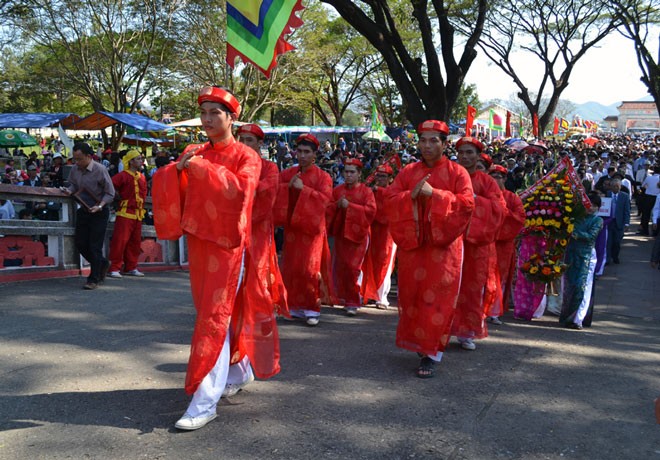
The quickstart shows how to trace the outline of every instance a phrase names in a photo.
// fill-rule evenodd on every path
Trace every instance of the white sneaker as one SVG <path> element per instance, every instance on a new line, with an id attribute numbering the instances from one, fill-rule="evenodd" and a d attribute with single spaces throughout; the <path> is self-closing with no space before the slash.
<path id="1" fill-rule="evenodd" d="M 136 269 L 129 271 L 124 273 L 125 275 L 139 277 L 143 277 L 145 276 L 144 273 L 143 273 Z"/>
<path id="2" fill-rule="evenodd" d="M 217 417 L 217 414 L 215 413 L 208 416 L 198 417 L 193 417 L 185 413 L 175 424 L 175 428 L 182 430 L 190 431 L 200 429 L 213 420 Z"/>
<path id="3" fill-rule="evenodd" d="M 491 323 L 495 325 L 501 325 L 504 323 L 498 318 L 500 317 L 490 316 L 492 317 L 487 317 L 487 322 Z"/>
<path id="4" fill-rule="evenodd" d="M 460 340 L 461 346 L 463 349 L 472 351 L 477 349 L 476 348 L 476 344 L 472 341 L 474 340 L 467 338 L 469 339 L 462 339 Z"/>
<path id="5" fill-rule="evenodd" d="M 307 317 L 306 322 L 307 325 L 311 326 L 315 326 L 319 324 L 319 318 L 317 317 Z"/>
<path id="6" fill-rule="evenodd" d="M 356 316 L 357 314 L 357 308 L 353 307 L 346 307 L 345 309 L 347 316 Z"/>
<path id="7" fill-rule="evenodd" d="M 254 381 L 254 376 L 251 371 L 248 378 L 245 382 L 237 384 L 228 384 L 226 385 L 221 397 L 224 398 L 231 397 L 235 395 L 239 392 L 246 386 Z"/>
<path id="8" fill-rule="evenodd" d="M 122 278 L 122 276 L 120 272 L 118 271 L 110 271 L 107 276 L 111 278 Z"/>

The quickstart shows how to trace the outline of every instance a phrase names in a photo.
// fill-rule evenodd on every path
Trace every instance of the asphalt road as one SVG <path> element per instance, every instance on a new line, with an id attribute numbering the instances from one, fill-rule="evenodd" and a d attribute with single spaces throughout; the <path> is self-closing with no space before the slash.
<path id="1" fill-rule="evenodd" d="M 660 459 L 660 425 L 656 425 L 651 404 L 660 392 L 660 272 L 648 268 L 651 239 L 628 236 L 623 247 L 620 265 L 610 266 L 597 284 L 594 327 L 580 332 L 559 327 L 557 318 L 549 315 L 528 324 L 506 316 L 504 325 L 492 327 L 488 338 L 478 342 L 476 351 L 464 351 L 453 341 L 434 379 L 422 380 L 413 376 L 419 358 L 394 346 L 397 312 L 363 308 L 355 319 L 347 317 L 339 309 L 323 308 L 321 324 L 314 329 L 297 322 L 281 322 L 282 372 L 269 381 L 259 381 L 218 407 L 219 418 L 197 432 L 179 432 L 172 427 L 189 402 L 182 389 L 194 317 L 187 272 L 150 273 L 145 278 L 110 279 L 97 291 L 82 291 L 82 278 L 37 281 L 0 285 L 0 459 L 317 459 Z"/>

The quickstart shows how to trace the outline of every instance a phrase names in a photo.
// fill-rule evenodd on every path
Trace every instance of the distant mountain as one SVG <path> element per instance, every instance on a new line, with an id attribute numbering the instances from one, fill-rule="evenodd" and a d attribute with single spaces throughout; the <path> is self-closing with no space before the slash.
<path id="1" fill-rule="evenodd" d="M 587 102 L 582 104 L 576 104 L 576 109 L 574 114 L 572 114 L 571 118 L 576 114 L 580 116 L 584 120 L 589 120 L 597 122 L 602 121 L 605 117 L 613 115 L 618 115 L 617 107 L 622 103 L 618 102 L 607 106 L 597 102 Z"/>
<path id="2" fill-rule="evenodd" d="M 576 112 L 570 115 L 573 117 L 576 113 L 584 120 L 601 121 L 608 116 L 618 116 L 618 112 L 617 108 L 622 102 L 617 102 L 607 106 L 597 102 L 587 102 L 582 104 L 576 104 Z M 647 102 L 653 100 L 652 96 L 648 95 L 635 100 L 638 101 L 643 101 Z"/>

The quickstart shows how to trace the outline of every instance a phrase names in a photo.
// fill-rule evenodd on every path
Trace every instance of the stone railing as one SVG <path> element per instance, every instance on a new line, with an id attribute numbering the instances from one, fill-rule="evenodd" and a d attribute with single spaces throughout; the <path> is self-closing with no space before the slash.
<path id="1" fill-rule="evenodd" d="M 16 219 L 0 219 L 0 282 L 21 279 L 32 279 L 42 277 L 70 276 L 82 273 L 88 265 L 75 249 L 75 213 L 77 205 L 71 196 L 55 188 L 33 187 L 0 184 L 0 200 L 9 200 L 14 204 Z M 175 242 L 158 240 L 153 225 L 142 224 L 142 252 L 139 263 L 140 268 L 151 267 L 155 269 L 176 268 L 186 261 L 185 238 Z M 50 218 L 58 220 L 19 219 L 17 214 L 29 204 L 48 203 Z M 114 225 L 114 215 L 111 216 L 104 246 L 104 250 L 107 255 Z M 147 211 L 151 211 L 151 200 L 149 196 L 145 205 Z"/>

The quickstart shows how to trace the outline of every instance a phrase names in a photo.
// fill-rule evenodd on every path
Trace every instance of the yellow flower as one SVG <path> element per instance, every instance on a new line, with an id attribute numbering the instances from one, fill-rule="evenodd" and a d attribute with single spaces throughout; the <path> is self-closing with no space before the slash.
<path id="1" fill-rule="evenodd" d="M 556 273 L 560 273 L 561 271 L 561 267 L 557 265 L 554 266 L 554 270 Z"/>
<path id="2" fill-rule="evenodd" d="M 565 211 L 570 213 L 571 212 L 574 210 L 569 206 L 566 206 L 565 209 Z"/>
<path id="3" fill-rule="evenodd" d="M 565 239 L 561 239 L 559 242 L 560 245 L 562 246 L 566 246 L 567 244 L 567 240 Z"/>
<path id="4" fill-rule="evenodd" d="M 564 196 L 568 199 L 569 199 L 573 198 L 573 194 L 572 193 L 568 193 Z"/>
<path id="5" fill-rule="evenodd" d="M 573 224 L 569 224 L 567 228 L 567 231 L 570 233 L 572 233 L 574 228 L 574 225 Z"/>
<path id="6" fill-rule="evenodd" d="M 564 223 L 569 224 L 570 222 L 570 218 L 567 216 L 563 218 Z"/>
<path id="7" fill-rule="evenodd" d="M 570 187 L 564 186 L 563 185 L 562 190 L 567 192 L 568 191 L 570 190 Z"/>
<path id="8" fill-rule="evenodd" d="M 557 174 L 552 174 L 551 173 L 550 178 L 555 179 L 558 177 Z"/>
<path id="9" fill-rule="evenodd" d="M 536 225 L 543 225 L 543 219 L 540 217 L 539 216 L 536 220 Z"/>
<path id="10" fill-rule="evenodd" d="M 559 180 L 557 180 L 556 183 L 560 185 L 563 185 L 565 182 L 565 180 L 561 179 Z"/>
<path id="11" fill-rule="evenodd" d="M 539 270 L 537 266 L 534 266 L 530 268 L 529 272 L 532 274 L 536 274 L 538 271 Z"/>

